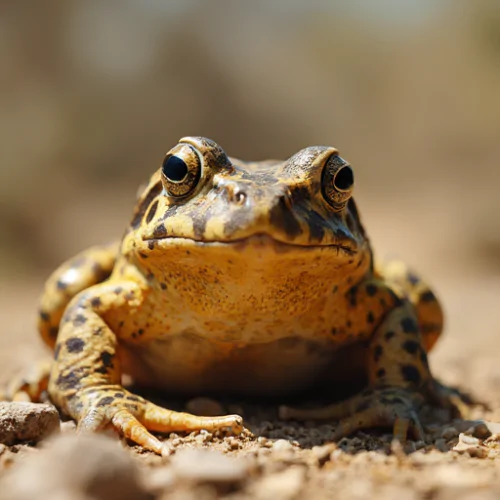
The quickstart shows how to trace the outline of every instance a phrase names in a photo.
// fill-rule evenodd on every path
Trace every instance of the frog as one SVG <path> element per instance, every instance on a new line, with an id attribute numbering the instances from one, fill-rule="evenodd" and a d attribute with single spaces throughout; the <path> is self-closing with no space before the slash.
<path id="1" fill-rule="evenodd" d="M 281 420 L 335 421 L 334 441 L 362 429 L 386 427 L 403 443 L 411 434 L 418 440 L 426 438 L 418 411 L 426 404 L 456 409 L 452 394 L 432 376 L 427 358 L 443 330 L 443 310 L 434 292 L 423 279 L 402 261 L 377 261 L 353 197 L 354 169 L 333 146 L 305 147 L 285 161 L 275 160 L 248 162 L 231 157 L 215 142 L 204 137 L 184 137 L 168 152 L 139 195 L 124 236 L 116 243 L 91 247 L 57 268 L 47 281 L 40 302 L 38 327 L 42 340 L 53 351 L 53 358 L 10 390 L 10 398 L 36 400 L 43 390 L 62 413 L 75 420 L 79 431 L 96 431 L 110 427 L 133 443 L 160 455 L 166 448 L 157 433 L 206 431 L 239 434 L 244 428 L 241 415 L 201 416 L 167 409 L 148 400 L 124 382 L 126 376 L 138 387 L 145 387 L 169 396 L 216 394 L 271 398 L 275 401 L 319 387 L 328 402 L 317 407 L 278 406 Z M 339 401 L 333 394 L 355 381 L 362 381 L 360 387 Z"/>

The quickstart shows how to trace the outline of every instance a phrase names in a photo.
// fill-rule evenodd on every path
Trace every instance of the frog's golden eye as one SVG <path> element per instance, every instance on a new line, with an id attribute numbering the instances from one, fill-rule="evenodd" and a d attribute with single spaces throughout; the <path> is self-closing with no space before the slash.
<path id="1" fill-rule="evenodd" d="M 185 144 L 181 144 L 169 152 L 162 163 L 161 173 L 162 183 L 167 194 L 173 197 L 182 197 L 187 195 L 195 188 L 199 181 L 201 174 L 201 161 L 196 151 L 189 145 Z"/>
<path id="2" fill-rule="evenodd" d="M 322 184 L 323 194 L 326 200 L 336 209 L 342 209 L 352 194 L 354 183 L 354 176 L 352 168 L 340 157 L 336 153 L 328 158 L 323 170 L 322 179 Z"/>

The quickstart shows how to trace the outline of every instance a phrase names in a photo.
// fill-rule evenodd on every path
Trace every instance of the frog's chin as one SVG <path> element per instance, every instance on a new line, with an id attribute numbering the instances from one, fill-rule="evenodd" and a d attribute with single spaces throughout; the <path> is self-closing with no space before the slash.
<path id="1" fill-rule="evenodd" d="M 320 249 L 326 251 L 332 251 L 339 255 L 343 255 L 347 257 L 353 257 L 360 251 L 355 241 L 348 239 L 336 242 L 319 244 L 311 242 L 299 242 L 283 241 L 264 233 L 259 233 L 244 238 L 229 240 L 198 240 L 182 237 L 146 238 L 142 240 L 145 245 L 150 251 L 168 249 L 175 247 L 186 248 L 192 247 L 201 248 L 233 248 L 239 251 L 249 248 L 258 249 L 269 249 L 279 253 L 290 251 L 316 251 Z"/>

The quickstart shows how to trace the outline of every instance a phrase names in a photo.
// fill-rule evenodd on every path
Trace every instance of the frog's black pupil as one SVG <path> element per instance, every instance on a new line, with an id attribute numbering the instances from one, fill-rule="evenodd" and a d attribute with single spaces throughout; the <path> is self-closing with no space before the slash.
<path id="1" fill-rule="evenodd" d="M 182 181 L 186 176 L 188 172 L 188 168 L 186 164 L 183 160 L 176 156 L 171 156 L 163 163 L 163 172 L 166 178 L 172 181 L 177 182 Z"/>
<path id="2" fill-rule="evenodd" d="M 345 191 L 351 188 L 354 182 L 354 177 L 352 169 L 348 166 L 345 166 L 339 170 L 336 175 L 334 179 L 334 184 L 336 188 Z"/>

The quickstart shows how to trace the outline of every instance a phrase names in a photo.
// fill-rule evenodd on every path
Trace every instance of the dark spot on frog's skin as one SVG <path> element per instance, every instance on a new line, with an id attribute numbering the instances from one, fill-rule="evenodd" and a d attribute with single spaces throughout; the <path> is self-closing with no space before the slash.
<path id="1" fill-rule="evenodd" d="M 375 362 L 378 362 L 383 353 L 383 347 L 380 345 L 376 345 L 373 352 L 373 358 Z"/>
<path id="2" fill-rule="evenodd" d="M 377 378 L 383 378 L 386 374 L 386 370 L 383 368 L 381 368 L 377 370 L 376 374 Z"/>
<path id="3" fill-rule="evenodd" d="M 81 314 L 77 314 L 73 320 L 73 324 L 76 326 L 80 326 L 86 323 L 87 322 L 87 318 L 83 315 Z"/>
<path id="4" fill-rule="evenodd" d="M 68 284 L 61 280 L 58 280 L 56 284 L 57 289 L 62 291 L 66 289 L 68 285 Z"/>
<path id="5" fill-rule="evenodd" d="M 367 322 L 371 324 L 374 323 L 375 319 L 374 313 L 371 311 L 370 310 L 367 314 Z"/>
<path id="6" fill-rule="evenodd" d="M 148 258 L 148 254 L 147 256 L 146 254 L 142 252 L 138 252 L 139 256 L 144 259 L 147 259 Z"/>
<path id="7" fill-rule="evenodd" d="M 141 327 L 138 331 L 138 335 L 143 335 L 144 331 Z"/>
<path id="8" fill-rule="evenodd" d="M 426 351 L 423 349 L 422 348 L 420 355 L 420 359 L 421 361 L 424 366 L 427 366 L 428 362 L 428 359 Z"/>
<path id="9" fill-rule="evenodd" d="M 366 291 L 367 295 L 371 297 L 375 295 L 377 293 L 377 289 L 376 285 L 372 284 L 373 283 L 368 283 L 366 286 Z"/>
<path id="10" fill-rule="evenodd" d="M 127 401 L 141 402 L 143 400 L 137 396 L 132 395 L 128 395 L 127 397 Z"/>
<path id="11" fill-rule="evenodd" d="M 153 219 L 156 213 L 158 206 L 159 201 L 157 199 L 151 206 L 147 213 L 146 220 L 147 223 L 150 223 L 152 219 Z"/>
<path id="12" fill-rule="evenodd" d="M 199 214 L 196 214 L 195 218 L 194 216 L 193 218 L 193 232 L 195 237 L 198 238 L 202 238 L 202 235 L 203 237 L 205 231 L 208 218 L 208 214 L 207 212 L 203 212 Z"/>
<path id="13" fill-rule="evenodd" d="M 351 328 L 352 324 L 351 320 L 347 320 L 346 324 L 346 328 Z"/>
<path id="14" fill-rule="evenodd" d="M 55 360 L 58 360 L 59 355 L 61 347 L 61 344 L 57 344 L 54 350 L 54 355 L 53 355 Z"/>
<path id="15" fill-rule="evenodd" d="M 166 290 L 167 289 L 167 285 L 165 283 L 161 282 L 160 285 L 160 286 L 162 290 Z"/>
<path id="16" fill-rule="evenodd" d="M 337 333 L 337 327 L 336 329 L 335 327 L 331 329 L 331 333 L 332 335 L 336 335 Z"/>
<path id="17" fill-rule="evenodd" d="M 338 290 L 338 285 L 334 285 L 333 290 L 332 288 L 332 293 L 335 294 Z"/>
<path id="18" fill-rule="evenodd" d="M 418 284 L 420 280 L 418 276 L 411 272 L 408 272 L 407 275 L 407 279 L 410 284 L 414 285 Z"/>
<path id="19" fill-rule="evenodd" d="M 133 291 L 129 291 L 125 296 L 126 301 L 127 300 L 131 300 L 133 299 L 135 294 L 134 293 Z"/>
<path id="20" fill-rule="evenodd" d="M 64 390 L 73 389 L 77 387 L 83 374 L 81 370 L 75 370 L 64 375 L 61 373 L 56 380 L 56 384 L 60 389 Z"/>
<path id="21" fill-rule="evenodd" d="M 124 321 L 120 321 L 119 324 L 119 328 L 122 328 L 124 324 Z"/>
<path id="22" fill-rule="evenodd" d="M 301 234 L 302 230 L 300 225 L 293 212 L 289 208 L 285 198 L 280 198 L 279 202 L 274 206 L 272 208 L 270 212 L 270 221 L 272 225 L 279 229 L 283 229 L 288 236 L 293 239 Z"/>
<path id="23" fill-rule="evenodd" d="M 395 336 L 395 332 L 393 331 L 389 331 L 385 333 L 385 339 L 388 341 L 394 337 Z"/>
<path id="24" fill-rule="evenodd" d="M 407 333 L 414 333 L 412 334 L 418 333 L 418 325 L 416 321 L 412 318 L 411 317 L 407 317 L 402 320 L 401 321 L 401 326 L 404 332 Z"/>
<path id="25" fill-rule="evenodd" d="M 97 308 L 101 306 L 102 304 L 102 302 L 100 298 L 99 297 L 96 297 L 92 298 L 90 303 L 93 308 Z"/>
<path id="26" fill-rule="evenodd" d="M 433 292 L 429 290 L 425 292 L 420 296 L 421 301 L 426 303 L 433 302 L 437 300 Z"/>
<path id="27" fill-rule="evenodd" d="M 167 235 L 167 231 L 165 225 L 162 223 L 161 223 L 157 226 L 156 226 L 153 232 L 153 237 L 158 239 L 163 238 L 165 238 Z"/>
<path id="28" fill-rule="evenodd" d="M 146 277 L 148 279 L 146 280 L 152 281 L 155 277 L 153 273 L 151 272 L 149 272 Z"/>
<path id="29" fill-rule="evenodd" d="M 114 367 L 113 363 L 113 359 L 114 355 L 111 353 L 107 351 L 103 351 L 100 356 L 99 358 L 103 365 L 107 368 L 112 368 Z"/>
<path id="30" fill-rule="evenodd" d="M 94 335 L 100 335 L 103 331 L 104 330 L 103 327 L 98 327 L 94 329 L 93 332 Z"/>
<path id="31" fill-rule="evenodd" d="M 120 392 L 116 392 L 114 395 L 115 398 L 123 398 L 124 396 L 124 394 Z"/>
<path id="32" fill-rule="evenodd" d="M 309 227 L 310 239 L 320 241 L 324 238 L 324 227 L 326 223 L 324 219 L 321 215 L 314 211 L 309 211 L 307 214 L 307 222 Z"/>
<path id="33" fill-rule="evenodd" d="M 82 339 L 74 337 L 70 337 L 72 338 L 67 339 L 65 343 L 67 351 L 70 353 L 79 353 L 83 350 L 85 346 L 85 342 Z"/>
<path id="34" fill-rule="evenodd" d="M 153 250 L 155 247 L 155 241 L 153 240 L 149 240 L 148 243 L 148 248 L 149 250 Z"/>
<path id="35" fill-rule="evenodd" d="M 418 369 L 414 366 L 410 364 L 406 365 L 401 366 L 401 372 L 405 380 L 406 381 L 412 383 L 416 385 L 419 385 L 421 380 L 421 376 Z"/>
<path id="36" fill-rule="evenodd" d="M 103 397 L 105 398 L 100 399 L 96 405 L 97 407 L 109 405 L 113 403 L 114 401 L 114 397 L 110 396 Z"/>
<path id="37" fill-rule="evenodd" d="M 356 298 L 357 292 L 357 286 L 353 286 L 355 287 L 350 288 L 346 295 L 350 305 L 353 307 L 356 307 L 357 303 L 357 296 Z"/>
<path id="38" fill-rule="evenodd" d="M 49 331 L 49 335 L 53 338 L 56 338 L 58 334 L 59 328 L 60 327 L 54 326 L 52 327 L 51 327 Z"/>
<path id="39" fill-rule="evenodd" d="M 132 220 L 131 225 L 133 229 L 137 229 L 140 225 L 145 212 L 152 202 L 156 196 L 157 196 L 163 191 L 163 185 L 160 179 L 155 185 L 153 185 L 149 191 L 144 197 L 137 208 Z"/>
<path id="40" fill-rule="evenodd" d="M 44 311 L 40 311 L 39 314 L 41 320 L 45 322 L 49 322 L 50 320 L 50 314 Z"/>
<path id="41" fill-rule="evenodd" d="M 403 343 L 402 348 L 407 352 L 410 354 L 414 354 L 418 351 L 420 346 L 418 342 L 412 340 L 408 340 Z"/>
<path id="42" fill-rule="evenodd" d="M 385 308 L 387 305 L 385 298 L 381 298 L 379 302 L 382 307 Z"/>
<path id="43" fill-rule="evenodd" d="M 119 286 L 114 289 L 114 293 L 117 295 L 121 294 L 123 292 L 123 288 Z"/>

